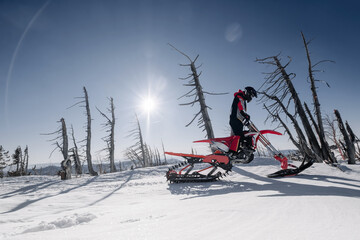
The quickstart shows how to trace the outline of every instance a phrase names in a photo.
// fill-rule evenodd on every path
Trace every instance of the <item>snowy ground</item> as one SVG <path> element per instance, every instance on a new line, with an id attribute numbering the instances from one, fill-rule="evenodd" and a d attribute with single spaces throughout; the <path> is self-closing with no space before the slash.
<path id="1" fill-rule="evenodd" d="M 277 161 L 266 159 L 255 159 L 252 164 L 235 166 L 231 174 L 222 181 L 211 183 L 168 184 L 165 180 L 166 167 L 139 169 L 95 177 L 85 176 L 65 181 L 53 176 L 32 176 L 13 178 L 5 178 L 0 181 L 0 239 L 113 239 L 232 239 L 257 239 L 262 240 L 279 239 L 324 240 L 339 239 L 354 240 L 360 237 L 360 165 L 346 166 L 346 172 L 321 164 L 315 164 L 298 176 L 276 179 L 269 179 L 264 176 L 279 169 Z"/>

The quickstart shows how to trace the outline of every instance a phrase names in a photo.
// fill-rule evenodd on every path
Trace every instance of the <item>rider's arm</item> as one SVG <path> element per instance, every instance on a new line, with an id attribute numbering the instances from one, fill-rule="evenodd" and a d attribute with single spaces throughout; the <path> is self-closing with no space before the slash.
<path id="1" fill-rule="evenodd" d="M 245 105 L 244 101 L 242 97 L 238 96 L 239 101 L 237 105 L 238 109 L 237 114 L 237 118 L 244 123 L 244 121 L 249 120 L 250 118 L 250 116 L 244 111 L 244 107 Z"/>

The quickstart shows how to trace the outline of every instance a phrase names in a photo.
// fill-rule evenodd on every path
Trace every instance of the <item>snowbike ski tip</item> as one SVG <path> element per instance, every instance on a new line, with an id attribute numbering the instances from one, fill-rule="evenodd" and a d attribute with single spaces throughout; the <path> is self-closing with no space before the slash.
<path id="1" fill-rule="evenodd" d="M 294 168 L 287 169 L 283 169 L 271 174 L 267 175 L 267 177 L 272 178 L 281 177 L 290 176 L 294 176 L 298 174 L 308 168 L 313 165 L 314 161 L 315 160 L 312 160 L 304 164 L 303 162 L 299 167 L 298 167 L 289 164 L 289 166 L 294 167 Z"/>

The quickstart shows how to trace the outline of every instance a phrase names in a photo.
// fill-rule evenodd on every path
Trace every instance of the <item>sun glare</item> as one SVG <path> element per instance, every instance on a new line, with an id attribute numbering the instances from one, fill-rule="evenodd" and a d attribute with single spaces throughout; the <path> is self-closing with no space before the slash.
<path id="1" fill-rule="evenodd" d="M 143 99 L 142 105 L 142 109 L 147 113 L 149 113 L 153 112 L 156 108 L 156 106 L 157 104 L 155 99 L 150 97 L 146 97 L 148 98 Z"/>

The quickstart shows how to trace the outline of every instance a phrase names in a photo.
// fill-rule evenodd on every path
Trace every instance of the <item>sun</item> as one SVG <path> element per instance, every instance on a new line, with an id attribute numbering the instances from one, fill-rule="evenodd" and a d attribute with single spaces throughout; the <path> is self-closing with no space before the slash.
<path id="1" fill-rule="evenodd" d="M 157 103 L 156 99 L 150 96 L 147 97 L 142 100 L 141 106 L 143 111 L 149 114 L 155 110 L 156 110 L 157 104 Z"/>

